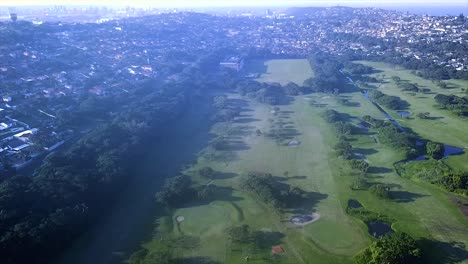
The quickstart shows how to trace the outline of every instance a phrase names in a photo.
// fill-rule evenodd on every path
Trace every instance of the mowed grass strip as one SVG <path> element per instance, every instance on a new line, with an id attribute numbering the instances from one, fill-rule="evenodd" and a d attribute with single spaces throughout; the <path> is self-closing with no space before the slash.
<path id="1" fill-rule="evenodd" d="M 262 75 L 256 80 L 263 82 L 275 82 L 280 84 L 285 85 L 290 82 L 296 83 L 298 85 L 302 85 L 305 80 L 314 76 L 308 60 L 304 59 L 278 59 L 276 60 L 269 60 L 265 61 L 259 60 L 249 62 L 246 67 L 246 70 L 251 73 L 259 73 Z"/>

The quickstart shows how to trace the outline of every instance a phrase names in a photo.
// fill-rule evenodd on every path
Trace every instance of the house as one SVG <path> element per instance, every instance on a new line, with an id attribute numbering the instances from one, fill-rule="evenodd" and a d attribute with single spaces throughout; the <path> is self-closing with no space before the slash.
<path id="1" fill-rule="evenodd" d="M 8 148 L 13 151 L 20 151 L 29 147 L 30 145 L 16 138 L 10 139 L 7 143 Z"/>
<path id="2" fill-rule="evenodd" d="M 34 134 L 39 130 L 35 128 L 33 129 L 24 131 L 14 135 L 15 138 L 22 141 L 23 142 L 29 142 L 29 137 Z"/>
<path id="3" fill-rule="evenodd" d="M 243 58 L 235 57 L 231 57 L 227 59 L 220 62 L 220 66 L 227 68 L 233 69 L 237 71 L 239 71 L 243 68 L 244 64 L 244 60 Z"/>

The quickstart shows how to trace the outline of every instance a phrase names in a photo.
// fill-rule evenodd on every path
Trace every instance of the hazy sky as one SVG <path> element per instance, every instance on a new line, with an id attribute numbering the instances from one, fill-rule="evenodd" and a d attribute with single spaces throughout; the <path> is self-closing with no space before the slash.
<path id="1" fill-rule="evenodd" d="M 468 7 L 468 0 L 447 0 L 443 1 L 425 0 L 0 0 L 0 5 L 7 6 L 30 5 L 46 5 L 84 4 L 82 5 L 99 4 L 128 5 L 147 6 L 151 5 L 156 6 L 162 6 L 166 7 L 171 6 L 177 7 L 184 6 L 192 7 L 197 6 L 308 6 L 330 6 L 334 5 L 355 6 L 414 6 L 418 5 L 425 6 L 429 5 L 436 6 L 459 6 Z"/>

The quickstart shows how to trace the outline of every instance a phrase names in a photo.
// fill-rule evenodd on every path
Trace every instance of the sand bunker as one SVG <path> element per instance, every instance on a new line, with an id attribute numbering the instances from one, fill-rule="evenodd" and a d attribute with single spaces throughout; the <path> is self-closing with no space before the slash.
<path id="1" fill-rule="evenodd" d="M 297 226 L 303 226 L 307 225 L 316 221 L 320 218 L 320 214 L 318 213 L 313 213 L 309 215 L 295 215 L 291 217 L 291 223 Z"/>
<path id="2" fill-rule="evenodd" d="M 177 223 L 178 221 L 179 223 L 184 221 L 185 220 L 184 216 L 177 216 L 176 219 Z"/>
<path id="3" fill-rule="evenodd" d="M 288 142 L 288 146 L 291 147 L 296 147 L 300 145 L 301 143 L 302 142 L 295 140 L 291 140 L 293 141 Z"/>

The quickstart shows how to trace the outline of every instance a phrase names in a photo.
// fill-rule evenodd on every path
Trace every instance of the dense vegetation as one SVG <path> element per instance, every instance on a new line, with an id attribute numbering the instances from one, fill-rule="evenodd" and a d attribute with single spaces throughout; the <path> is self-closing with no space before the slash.
<path id="1" fill-rule="evenodd" d="M 388 145 L 398 150 L 404 151 L 407 157 L 414 155 L 416 152 L 415 147 L 416 137 L 413 133 L 406 131 L 402 131 L 393 124 L 382 120 L 376 119 L 370 116 L 364 116 L 363 120 L 372 126 L 372 128 L 376 129 L 378 133 L 377 137 L 381 143 Z"/>
<path id="2" fill-rule="evenodd" d="M 356 256 L 355 259 L 358 264 L 406 264 L 410 263 L 414 264 L 421 263 L 421 250 L 414 239 L 404 233 L 396 233 L 387 235 L 371 243 L 371 245 Z"/>
<path id="3" fill-rule="evenodd" d="M 351 74 L 360 76 L 358 75 L 370 74 L 374 72 L 374 70 L 372 67 L 361 64 L 350 62 L 345 62 L 344 65 L 345 70 Z"/>
<path id="4" fill-rule="evenodd" d="M 369 90 L 368 93 L 369 93 L 369 97 L 373 102 L 393 110 L 402 109 L 406 107 L 407 103 L 403 101 L 398 97 L 394 96 L 390 96 L 383 93 L 377 90 Z"/>
<path id="5" fill-rule="evenodd" d="M 289 83 L 284 86 L 278 83 L 271 83 L 259 82 L 252 80 L 247 79 L 240 81 L 237 85 L 237 91 L 242 95 L 254 99 L 258 102 L 273 105 L 281 105 L 289 103 L 290 99 L 289 100 L 288 95 L 293 96 L 309 93 L 310 89 L 304 86 L 300 86 L 294 83 Z"/>
<path id="6" fill-rule="evenodd" d="M 434 99 L 439 106 L 440 108 L 449 110 L 456 114 L 460 116 L 468 116 L 468 97 L 459 97 L 455 95 L 451 95 L 437 94 Z"/>
<path id="7" fill-rule="evenodd" d="M 345 77 L 341 72 L 341 70 L 343 67 L 342 63 L 336 58 L 331 55 L 324 53 L 317 53 L 312 55 L 309 59 L 310 63 L 313 68 L 315 73 L 315 77 L 309 79 L 304 82 L 304 86 L 309 87 L 312 91 L 316 92 L 337 93 L 345 91 L 347 86 L 347 81 Z"/>
<path id="8" fill-rule="evenodd" d="M 395 166 L 399 174 L 404 177 L 416 179 L 438 185 L 449 191 L 456 192 L 464 195 L 468 195 L 468 173 L 455 170 L 446 164 L 442 160 L 428 159 L 430 160 L 418 161 L 413 161 L 405 163 L 397 163 Z"/>
<path id="9" fill-rule="evenodd" d="M 278 210 L 290 207 L 305 197 L 306 193 L 298 187 L 293 187 L 279 180 L 268 173 L 255 172 L 251 172 L 242 177 L 240 186 L 243 190 L 252 194 L 259 198 L 264 203 Z"/>
<path id="10" fill-rule="evenodd" d="M 112 203 L 113 199 L 130 179 L 134 165 L 145 152 L 147 148 L 147 142 L 170 129 L 171 123 L 185 111 L 191 97 L 194 92 L 193 83 L 184 82 L 166 84 L 158 86 L 151 82 L 144 84 L 121 100 L 120 111 L 114 112 L 110 121 L 102 125 L 75 143 L 66 151 L 53 155 L 45 160 L 43 165 L 38 169 L 35 177 L 14 176 L 0 183 L 0 253 L 2 257 L 2 263 L 50 263 L 50 258 L 59 252 L 101 216 Z M 168 199 L 170 203 L 175 201 Z"/>

